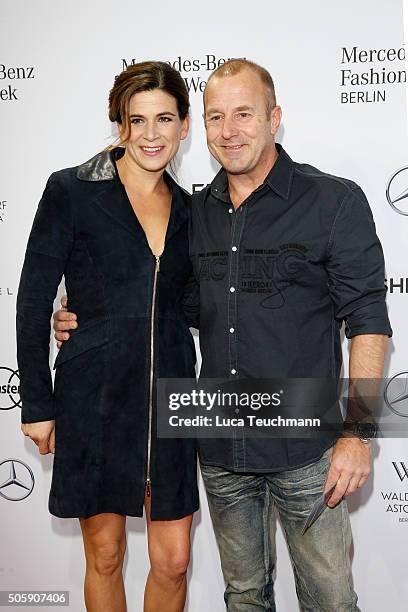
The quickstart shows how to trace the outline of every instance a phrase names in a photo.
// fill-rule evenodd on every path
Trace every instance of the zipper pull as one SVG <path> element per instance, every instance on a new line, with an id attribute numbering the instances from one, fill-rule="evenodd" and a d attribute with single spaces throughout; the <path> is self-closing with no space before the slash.
<path id="1" fill-rule="evenodd" d="M 156 263 L 156 268 L 159 273 L 160 270 L 160 256 L 155 255 Z"/>
<path id="2" fill-rule="evenodd" d="M 149 477 L 146 481 L 146 493 L 147 497 L 150 497 L 151 495 L 151 481 Z"/>

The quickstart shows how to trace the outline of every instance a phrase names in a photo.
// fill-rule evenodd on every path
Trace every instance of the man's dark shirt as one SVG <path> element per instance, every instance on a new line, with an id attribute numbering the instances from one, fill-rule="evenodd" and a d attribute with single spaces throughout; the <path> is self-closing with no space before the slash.
<path id="1" fill-rule="evenodd" d="M 201 378 L 339 378 L 342 362 L 340 331 L 344 320 L 347 339 L 362 334 L 392 334 L 385 303 L 386 290 L 383 255 L 368 202 L 362 190 L 351 181 L 326 174 L 311 166 L 293 162 L 281 146 L 277 145 L 279 156 L 265 180 L 235 211 L 229 196 L 226 171 L 221 170 L 210 185 L 192 198 L 190 249 L 196 278 L 200 288 L 200 346 L 202 357 Z M 220 466 L 233 471 L 264 472 L 296 468 L 317 460 L 340 434 L 332 432 L 315 439 L 260 439 L 238 436 L 233 439 L 199 440 L 201 463 Z"/>

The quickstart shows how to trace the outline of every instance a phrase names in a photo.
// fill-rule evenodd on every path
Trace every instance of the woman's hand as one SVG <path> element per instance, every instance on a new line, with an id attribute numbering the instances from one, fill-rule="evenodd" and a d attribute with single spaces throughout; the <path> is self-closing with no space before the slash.
<path id="1" fill-rule="evenodd" d="M 55 421 L 53 420 L 48 421 L 24 424 L 21 424 L 21 429 L 24 435 L 30 438 L 38 447 L 40 454 L 44 455 L 50 453 L 55 453 Z"/>
<path id="2" fill-rule="evenodd" d="M 53 316 L 53 322 L 54 336 L 57 341 L 57 347 L 60 348 L 64 341 L 68 341 L 71 335 L 67 331 L 78 328 L 76 313 L 67 312 L 67 295 L 63 295 L 61 299 L 61 309 L 55 312 Z"/>

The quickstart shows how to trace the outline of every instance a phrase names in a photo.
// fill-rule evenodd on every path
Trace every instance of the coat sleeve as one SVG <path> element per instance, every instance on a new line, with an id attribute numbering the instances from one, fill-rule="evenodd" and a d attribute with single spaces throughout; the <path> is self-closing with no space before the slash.
<path id="1" fill-rule="evenodd" d="M 20 391 L 22 402 L 22 423 L 30 423 L 54 419 L 52 380 L 49 364 L 50 336 L 50 321 L 54 301 L 73 243 L 73 223 L 68 193 L 64 187 L 59 173 L 55 173 L 50 176 L 36 213 L 29 238 L 17 296 L 17 358 L 21 382 Z"/>
<path id="2" fill-rule="evenodd" d="M 335 319 L 345 322 L 345 333 L 347 338 L 363 334 L 381 334 L 392 336 L 392 331 L 388 317 L 385 300 L 386 294 L 384 261 L 382 248 L 376 233 L 372 212 L 361 188 L 355 188 L 346 195 L 334 221 L 329 242 L 329 254 L 326 266 L 329 290 L 334 306 Z"/>

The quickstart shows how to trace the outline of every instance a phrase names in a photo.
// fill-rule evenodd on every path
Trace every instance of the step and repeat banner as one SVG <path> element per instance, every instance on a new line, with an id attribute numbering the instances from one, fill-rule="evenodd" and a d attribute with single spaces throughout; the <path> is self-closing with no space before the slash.
<path id="1" fill-rule="evenodd" d="M 112 142 L 116 132 L 107 118 L 107 97 L 115 75 L 131 63 L 153 58 L 169 62 L 184 76 L 191 95 L 191 131 L 178 156 L 177 178 L 189 192 L 198 191 L 211 180 L 218 168 L 207 152 L 202 117 L 202 93 L 211 71 L 230 57 L 247 57 L 268 68 L 274 78 L 284 121 L 277 138 L 295 161 L 310 163 L 330 173 L 351 178 L 362 186 L 372 206 L 378 232 L 385 251 L 389 310 L 394 334 L 387 359 L 385 376 L 394 377 L 395 387 L 389 384 L 389 404 L 398 400 L 398 408 L 408 419 L 408 402 L 400 392 L 408 370 L 408 152 L 406 63 L 407 28 L 404 35 L 404 0 L 344 0 L 340 2 L 289 0 L 282 2 L 208 1 L 196 4 L 182 0 L 174 4 L 104 0 L 38 0 L 32 3 L 21 0 L 1 1 L 0 42 L 0 108 L 2 143 L 0 206 L 0 590 L 61 590 L 70 592 L 70 610 L 84 611 L 82 592 L 84 561 L 78 520 L 50 517 L 47 506 L 53 457 L 39 455 L 34 444 L 20 433 L 20 402 L 15 340 L 15 299 L 28 233 L 47 178 L 52 171 L 81 163 Z M 349 498 L 353 533 L 352 568 L 361 608 L 364 612 L 407 611 L 408 591 L 406 576 L 408 539 L 408 439 L 380 439 L 374 442 L 374 471 L 365 487 Z M 222 612 L 224 586 L 203 488 L 200 484 L 202 504 L 194 520 L 187 611 L 192 612 Z M 143 588 L 148 569 L 145 520 L 128 518 L 128 545 L 125 574 L 129 610 L 142 611 Z M 280 612 L 298 611 L 291 566 L 280 526 L 277 520 L 276 600 Z M 345 361 L 349 349 L 344 342 Z"/>

